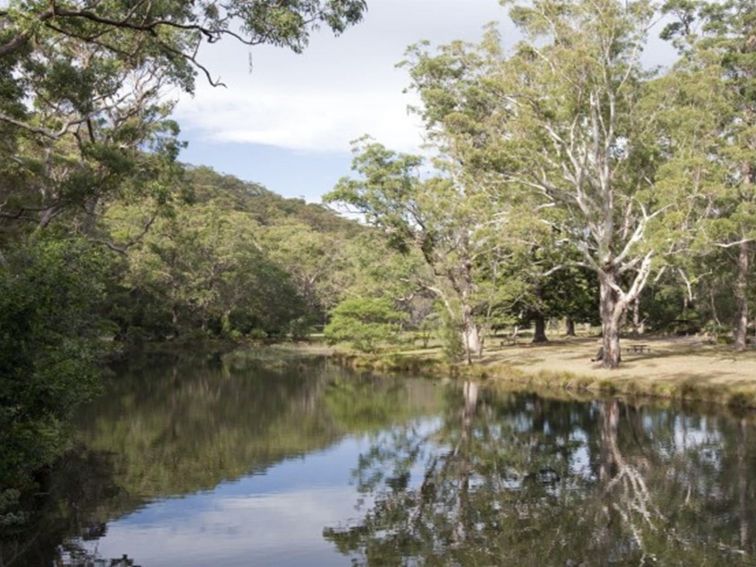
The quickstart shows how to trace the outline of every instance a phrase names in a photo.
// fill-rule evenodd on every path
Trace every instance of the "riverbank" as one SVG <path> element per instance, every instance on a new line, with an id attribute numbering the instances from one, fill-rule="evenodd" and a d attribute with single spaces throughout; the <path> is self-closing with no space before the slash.
<path id="1" fill-rule="evenodd" d="M 494 345 L 487 349 L 483 357 L 471 365 L 446 363 L 442 359 L 440 350 L 434 347 L 413 349 L 375 354 L 367 354 L 316 344 L 293 347 L 298 350 L 326 356 L 343 365 L 385 372 L 406 372 L 424 375 L 465 377 L 494 380 L 517 387 L 611 394 L 634 395 L 713 402 L 756 409 L 756 349 L 737 354 L 728 345 L 709 345 L 694 337 L 677 338 L 644 338 L 640 340 L 623 339 L 623 363 L 618 370 L 607 370 L 590 361 L 597 351 L 598 344 L 596 338 L 576 338 L 554 341 L 544 344 Z M 632 353 L 632 348 L 642 344 L 651 350 Z"/>

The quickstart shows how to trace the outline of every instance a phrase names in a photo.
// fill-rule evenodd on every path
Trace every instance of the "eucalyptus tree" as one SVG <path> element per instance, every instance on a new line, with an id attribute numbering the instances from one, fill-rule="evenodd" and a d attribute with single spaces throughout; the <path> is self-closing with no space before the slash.
<path id="1" fill-rule="evenodd" d="M 502 173 L 507 180 L 532 188 L 552 210 L 544 209 L 544 217 L 582 253 L 581 264 L 597 272 L 600 289 L 600 313 L 603 330 L 603 365 L 614 369 L 620 362 L 619 332 L 623 314 L 644 288 L 659 254 L 657 238 L 651 234 L 666 225 L 658 222 L 674 205 L 677 193 L 657 191 L 654 185 L 654 115 L 643 108 L 644 75 L 639 58 L 654 13 L 650 4 L 644 1 L 624 3 L 604 0 L 597 2 L 537 2 L 530 7 L 514 6 L 510 15 L 528 38 L 518 46 L 516 54 L 502 64 L 497 86 L 507 102 L 502 110 L 503 150 L 513 157 Z"/>
<path id="2" fill-rule="evenodd" d="M 132 65 L 123 64 L 112 54 L 93 44 L 57 38 L 40 39 L 40 44 L 29 50 L 0 59 L 3 93 L 0 97 L 0 129 L 3 133 L 1 169 L 6 181 L 0 189 L 4 201 L 0 214 L 5 223 L 21 223 L 44 228 L 54 221 L 64 217 L 69 225 L 91 235 L 95 218 L 105 197 L 135 191 L 140 198 L 164 199 L 167 187 L 176 175 L 175 159 L 180 148 L 176 138 L 179 128 L 167 118 L 171 107 L 160 100 L 159 90 L 169 83 L 169 73 L 163 62 L 154 58 Z"/>
<path id="3" fill-rule="evenodd" d="M 736 349 L 746 349 L 748 320 L 748 282 L 756 237 L 756 86 L 756 36 L 754 32 L 756 13 L 751 2 L 740 0 L 716 2 L 669 0 L 662 9 L 673 19 L 662 32 L 662 37 L 671 40 L 680 51 L 681 58 L 662 86 L 664 95 L 673 101 L 668 110 L 666 137 L 669 142 L 669 161 L 666 165 L 669 184 L 687 184 L 695 196 L 700 220 L 694 227 L 694 248 L 702 253 L 723 252 L 732 257 L 733 292 L 736 302 L 734 333 Z"/>
<path id="4" fill-rule="evenodd" d="M 600 313 L 603 329 L 603 366 L 615 369 L 620 361 L 620 328 L 623 315 L 645 286 L 661 254 L 672 246 L 671 212 L 680 198 L 679 192 L 658 192 L 654 185 L 656 158 L 655 115 L 642 106 L 647 76 L 639 60 L 655 11 L 648 1 L 619 2 L 615 0 L 582 1 L 540 0 L 525 5 L 513 4 L 509 15 L 525 37 L 509 56 L 503 52 L 496 32 L 490 29 L 480 45 L 464 48 L 461 55 L 435 65 L 452 69 L 451 83 L 464 82 L 499 102 L 487 111 L 487 120 L 480 126 L 481 136 L 471 137 L 472 147 L 480 147 L 479 161 L 506 200 L 523 192 L 536 219 L 552 228 L 558 241 L 569 243 L 581 256 L 580 260 L 566 263 L 591 269 L 597 276 L 600 289 Z"/>
<path id="5" fill-rule="evenodd" d="M 488 206 L 480 200 L 480 195 L 468 190 L 465 177 L 456 171 L 440 170 L 439 175 L 423 178 L 423 159 L 418 156 L 396 153 L 364 138 L 355 148 L 356 155 L 352 167 L 360 177 L 341 179 L 333 191 L 324 197 L 324 201 L 343 203 L 364 215 L 367 222 L 381 228 L 393 246 L 402 251 L 415 251 L 421 255 L 432 274 L 430 278 L 419 283 L 428 291 L 434 294 L 443 304 L 451 324 L 459 329 L 467 361 L 480 354 L 482 347 L 480 323 L 477 318 L 475 299 L 477 286 L 476 263 L 487 246 L 482 229 L 488 220 Z"/>
<path id="6" fill-rule="evenodd" d="M 95 44 L 124 56 L 151 55 L 161 57 L 185 70 L 187 64 L 202 69 L 197 53 L 202 43 L 213 43 L 224 37 L 232 37 L 247 45 L 271 44 L 288 47 L 299 53 L 307 46 L 310 29 L 325 24 L 338 33 L 360 20 L 366 7 L 365 0 L 301 0 L 297 2 L 282 2 L 274 0 L 243 0 L 215 1 L 171 0 L 159 3 L 141 0 L 133 2 L 103 2 L 99 0 L 10 0 L 5 8 L 0 8 L 2 20 L 2 42 L 0 46 L 0 57 L 7 57 L 36 46 L 50 38 L 68 37 L 80 42 Z M 141 53 L 128 53 L 121 41 L 134 42 L 130 46 L 142 49 Z"/>
<path id="7" fill-rule="evenodd" d="M 340 277 L 347 268 L 344 247 L 344 236 L 337 233 L 315 230 L 304 224 L 277 224 L 266 228 L 262 234 L 263 245 L 271 259 L 280 266 L 289 274 L 298 291 L 298 295 L 304 300 L 308 310 L 303 317 L 303 322 L 309 324 L 322 321 L 325 313 L 339 302 L 343 283 Z"/>
<path id="8" fill-rule="evenodd" d="M 366 6 L 364 0 L 307 0 L 293 3 L 269 0 L 193 1 L 188 0 L 113 2 L 94 0 L 12 0 L 0 6 L 0 120 L 3 185 L 0 189 L 3 204 L 0 213 L 5 221 L 29 221 L 43 227 L 65 214 L 78 213 L 70 222 L 88 234 L 104 198 L 129 186 L 162 204 L 174 178 L 173 166 L 179 147 L 176 124 L 167 119 L 173 104 L 165 99 L 169 87 L 192 93 L 198 72 L 214 86 L 223 85 L 200 60 L 201 46 L 229 37 L 247 45 L 270 44 L 301 51 L 306 47 L 311 30 L 323 24 L 338 33 L 360 20 Z"/>
<path id="9" fill-rule="evenodd" d="M 512 308 L 528 311 L 528 319 L 535 319 L 537 329 L 542 331 L 544 320 L 539 294 L 542 274 L 549 269 L 548 258 L 551 254 L 551 229 L 534 219 L 534 203 L 522 192 L 504 191 L 498 178 L 492 173 L 500 159 L 497 146 L 499 132 L 491 126 L 490 116 L 496 113 L 500 102 L 496 93 L 487 86 L 486 76 L 497 64 L 489 54 L 497 49 L 492 40 L 495 36 L 488 34 L 481 50 L 472 49 L 460 40 L 439 48 L 437 53 L 429 54 L 427 41 L 410 46 L 401 65 L 408 68 L 412 89 L 418 93 L 422 105 L 410 109 L 420 116 L 424 124 L 427 146 L 436 154 L 436 162 L 465 181 L 467 198 L 474 198 L 480 206 L 496 212 L 481 225 L 480 234 L 488 244 L 476 263 L 483 276 L 477 287 L 485 314 L 482 321 L 486 326 L 510 323 L 519 318 L 511 313 Z M 542 332 L 536 332 L 536 337 L 546 337 Z"/>

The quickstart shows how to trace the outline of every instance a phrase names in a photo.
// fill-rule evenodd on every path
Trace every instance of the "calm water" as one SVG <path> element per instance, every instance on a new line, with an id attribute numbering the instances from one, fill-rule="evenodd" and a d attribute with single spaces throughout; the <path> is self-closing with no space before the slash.
<path id="1" fill-rule="evenodd" d="M 140 566 L 344 565 L 368 563 L 378 565 L 756 565 L 756 415 L 711 408 L 683 409 L 606 400 L 578 402 L 503 392 L 471 383 L 384 378 L 347 372 L 322 361 L 271 358 L 251 354 L 219 356 L 145 357 L 116 370 L 102 398 L 79 415 L 77 446 L 54 470 L 28 530 L 7 534 L 0 549 L 0 565 L 89 565 L 92 560 L 127 557 Z"/>

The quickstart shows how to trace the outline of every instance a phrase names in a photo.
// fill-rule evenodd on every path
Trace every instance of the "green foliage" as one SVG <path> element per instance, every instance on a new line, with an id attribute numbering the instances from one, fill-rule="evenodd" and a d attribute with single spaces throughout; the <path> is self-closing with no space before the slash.
<path id="1" fill-rule="evenodd" d="M 491 207 L 485 192 L 478 191 L 474 179 L 452 159 L 436 160 L 437 170 L 432 178 L 420 174 L 425 161 L 418 156 L 394 152 L 366 138 L 357 142 L 354 148 L 353 168 L 358 175 L 354 178 L 343 178 L 324 200 L 354 208 L 365 216 L 368 222 L 383 232 L 389 245 L 403 254 L 419 259 L 425 266 L 403 281 L 413 281 L 415 288 L 440 300 L 451 319 L 461 321 L 460 332 L 464 334 L 468 358 L 478 353 L 480 323 L 476 318 L 479 308 L 476 295 L 483 271 L 479 269 L 484 259 L 495 264 L 500 261 L 499 255 L 488 253 L 492 248 L 489 238 L 499 225 L 498 219 L 490 217 Z"/>
<path id="2" fill-rule="evenodd" d="M 34 470 L 50 462 L 65 443 L 65 424 L 79 401 L 85 400 L 94 388 L 101 335 L 113 335 L 113 325 L 100 324 L 100 314 L 115 322 L 117 340 L 168 338 L 179 333 L 239 337 L 243 333 L 302 335 L 335 298 L 326 284 L 309 293 L 301 281 L 330 260 L 305 262 L 317 252 L 304 246 L 301 254 L 280 253 L 285 239 L 295 249 L 314 232 L 338 232 L 350 224 L 320 207 L 286 200 L 262 189 L 252 195 L 249 185 L 232 179 L 225 194 L 220 187 L 197 187 L 196 180 L 221 177 L 206 171 L 187 177 L 177 159 L 183 144 L 164 93 L 172 89 L 192 93 L 198 73 L 214 85 L 220 84 L 196 57 L 201 46 L 229 36 L 250 45 L 271 44 L 302 52 L 313 29 L 323 25 L 337 34 L 359 21 L 366 7 L 364 0 L 308 0 L 278 3 L 267 0 L 120 2 L 11 0 L 0 5 L 0 339 L 0 487 L 21 482 Z M 282 221 L 300 224 L 294 233 L 265 238 L 264 228 Z M 337 250 L 334 239 L 323 238 L 319 250 Z M 297 264 L 311 271 L 295 272 Z M 110 250 L 122 256 L 114 262 Z"/>
<path id="3" fill-rule="evenodd" d="M 79 240 L 36 239 L 7 257 L 7 263 L 0 268 L 0 486 L 23 485 L 34 470 L 49 463 L 67 443 L 65 424 L 76 407 L 96 392 L 98 372 L 94 364 L 100 347 L 98 333 L 101 327 L 97 309 L 104 291 L 104 272 L 108 265 L 107 257 L 95 247 Z"/>
<path id="4" fill-rule="evenodd" d="M 716 248 L 741 247 L 729 256 L 738 266 L 735 290 L 740 330 L 744 332 L 747 310 L 748 268 L 754 234 L 754 183 L 753 108 L 754 86 L 753 11 L 747 1 L 715 2 L 670 0 L 662 10 L 669 24 L 662 35 L 681 49 L 681 59 L 662 77 L 644 68 L 640 59 L 657 7 L 644 0 L 623 3 L 613 0 L 564 2 L 547 0 L 535 2 L 503 2 L 524 39 L 510 52 L 506 52 L 494 27 L 490 27 L 476 46 L 456 41 L 432 50 L 427 42 L 410 47 L 406 64 L 422 105 L 417 110 L 426 125 L 427 137 L 438 151 L 437 170 L 452 173 L 467 203 L 476 197 L 497 221 L 494 229 L 470 231 L 486 244 L 482 252 L 474 246 L 473 311 L 479 324 L 498 325 L 512 317 L 522 320 L 567 316 L 574 320 L 594 320 L 600 296 L 602 324 L 611 331 L 648 283 L 672 266 L 679 268 L 675 285 L 690 295 L 690 279 L 707 295 L 721 285 L 702 286 L 701 278 L 720 260 L 694 262 L 690 254 L 719 256 Z M 446 228 L 465 216 L 450 199 L 437 199 L 447 208 L 439 223 Z M 369 201 L 357 202 L 353 197 L 360 184 L 341 185 L 339 198 L 363 208 Z M 592 283 L 586 278 L 586 270 L 597 274 Z M 359 166 L 369 185 L 374 178 Z M 491 253 L 498 264 L 485 265 Z"/>
<path id="5" fill-rule="evenodd" d="M 441 323 L 437 329 L 438 334 L 441 341 L 444 357 L 447 361 L 458 362 L 463 359 L 465 352 L 463 341 L 461 337 L 461 326 L 460 322 L 451 317 L 449 313 L 445 311 L 440 311 Z"/>
<path id="6" fill-rule="evenodd" d="M 167 328 L 177 334 L 190 327 L 227 334 L 234 330 L 245 332 L 258 328 L 269 334 L 285 334 L 288 324 L 303 310 L 302 303 L 286 272 L 265 256 L 258 243 L 259 227 L 245 212 L 223 210 L 213 203 L 179 208 L 172 217 L 158 220 L 144 239 L 143 245 L 129 255 L 129 267 L 122 284 L 141 296 L 157 298 L 150 305 L 161 310 L 161 315 L 153 314 L 162 324 L 152 330 Z M 112 214 L 124 219 L 133 211 L 113 208 Z"/>
<path id="7" fill-rule="evenodd" d="M 389 343 L 394 342 L 399 338 L 400 324 L 407 316 L 395 309 L 391 301 L 381 298 L 351 298 L 343 301 L 331 311 L 331 320 L 325 328 L 326 339 L 331 343 L 346 342 L 353 344 L 357 349 L 368 352 L 373 352 L 382 343 Z"/>
<path id="8" fill-rule="evenodd" d="M 340 218 L 320 206 L 306 204 L 298 199 L 284 199 L 259 185 L 220 175 L 207 168 L 192 168 L 184 174 L 184 189 L 189 202 L 177 203 L 152 221 L 149 231 L 141 236 L 125 258 L 125 265 L 112 299 L 111 312 L 120 329 L 120 336 L 130 342 L 202 334 L 238 338 L 243 335 L 278 337 L 303 337 L 313 325 L 324 320 L 326 311 L 339 301 L 353 271 L 346 261 L 345 241 L 364 230 L 355 223 Z M 132 241 L 141 234 L 152 213 L 138 204 L 112 204 L 103 221 L 112 241 Z"/>

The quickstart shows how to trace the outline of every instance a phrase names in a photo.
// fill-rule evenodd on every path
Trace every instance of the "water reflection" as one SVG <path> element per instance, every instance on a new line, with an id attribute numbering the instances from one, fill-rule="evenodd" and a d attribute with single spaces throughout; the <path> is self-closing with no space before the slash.
<path id="1" fill-rule="evenodd" d="M 0 565 L 90 565 L 94 559 L 126 558 L 135 565 L 334 565 L 355 563 L 492 565 L 755 564 L 756 438 L 753 413 L 735 416 L 722 409 L 678 409 L 622 403 L 616 400 L 579 402 L 503 392 L 471 382 L 443 382 L 357 375 L 319 361 L 248 354 L 222 357 L 186 356 L 135 360 L 117 369 L 104 397 L 81 414 L 77 447 L 45 478 L 42 492 L 28 502 L 30 518 L 1 528 Z"/>
<path id="2" fill-rule="evenodd" d="M 238 549 L 236 559 L 248 565 L 248 549 L 262 545 L 254 535 L 275 525 L 280 533 L 278 547 L 286 549 L 283 539 L 293 536 L 285 523 L 272 521 L 272 509 L 286 516 L 285 500 L 269 497 L 277 492 L 300 493 L 290 510 L 300 516 L 309 497 L 312 509 L 327 510 L 325 504 L 334 494 L 315 495 L 312 475 L 317 458 L 302 459 L 332 446 L 347 435 L 353 437 L 421 415 L 430 415 L 437 405 L 437 387 L 426 381 L 389 380 L 350 374 L 321 360 L 259 356 L 251 353 L 222 357 L 194 355 L 143 357 L 117 368 L 104 396 L 80 414 L 78 444 L 42 482 L 42 491 L 26 503 L 32 516 L 11 526 L 0 526 L 0 565 L 48 565 L 58 560 L 68 564 L 84 564 L 95 557 L 105 559 L 135 554 L 137 563 L 154 565 L 171 555 L 175 564 L 206 565 L 215 561 L 197 550 Z M 321 469 L 340 473 L 339 481 L 325 480 L 342 491 L 348 489 L 351 458 L 361 448 L 353 447 L 341 457 L 341 468 L 333 469 L 332 461 Z M 341 519 L 350 515 L 311 514 L 310 532 L 329 553 L 332 547 L 320 535 L 324 518 Z M 238 505 L 246 498 L 256 498 L 257 507 Z"/>
<path id="3" fill-rule="evenodd" d="M 663 565 L 754 564 L 756 553 L 750 529 L 756 519 L 756 450 L 748 417 L 732 418 L 625 405 L 616 400 L 581 403 L 547 400 L 531 395 L 498 395 L 468 382 L 460 388 L 449 390 L 442 421 L 431 431 L 420 431 L 411 426 L 377 437 L 367 452 L 359 457 L 355 477 L 360 490 L 375 500 L 358 523 L 328 527 L 323 534 L 344 553 L 357 553 L 361 561 L 379 564 L 403 564 L 409 559 L 435 564 L 484 565 L 567 565 L 658 564 Z"/>

